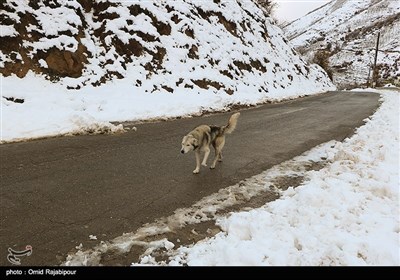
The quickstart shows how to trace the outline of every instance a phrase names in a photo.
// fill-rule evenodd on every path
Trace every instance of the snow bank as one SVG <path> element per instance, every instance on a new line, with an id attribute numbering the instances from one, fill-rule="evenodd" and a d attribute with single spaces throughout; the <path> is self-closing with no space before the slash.
<path id="1" fill-rule="evenodd" d="M 212 238 L 199 242 L 192 247 L 180 247 L 168 264 L 173 265 L 263 265 L 400 265 L 399 254 L 400 227 L 399 220 L 399 91 L 381 91 L 383 104 L 367 123 L 358 129 L 356 134 L 342 143 L 338 142 L 331 148 L 326 151 L 332 163 L 319 171 L 311 171 L 306 174 L 308 181 L 295 189 L 291 188 L 284 192 L 282 198 L 259 208 L 246 212 L 234 213 L 228 217 L 217 220 L 223 231 Z"/>
<path id="2" fill-rule="evenodd" d="M 81 93 L 66 93 L 60 85 L 49 83 L 41 77 L 35 77 L 31 74 L 23 79 L 12 77 L 7 78 L 8 82 L 4 82 L 2 77 L 0 106 L 1 104 L 1 122 L 0 137 L 1 142 L 16 141 L 47 136 L 70 135 L 92 133 L 114 133 L 123 131 L 122 125 L 114 125 L 105 120 L 94 117 L 93 111 L 101 112 L 102 101 L 92 103 L 90 97 L 86 97 Z"/>

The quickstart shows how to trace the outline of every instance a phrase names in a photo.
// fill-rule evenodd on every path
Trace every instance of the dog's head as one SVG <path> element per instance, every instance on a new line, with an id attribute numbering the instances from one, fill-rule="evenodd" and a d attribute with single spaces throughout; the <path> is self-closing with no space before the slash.
<path id="1" fill-rule="evenodd" d="M 192 135 L 187 135 L 183 137 L 182 144 L 181 153 L 184 154 L 194 150 L 197 148 L 198 148 L 198 139 L 197 139 Z"/>

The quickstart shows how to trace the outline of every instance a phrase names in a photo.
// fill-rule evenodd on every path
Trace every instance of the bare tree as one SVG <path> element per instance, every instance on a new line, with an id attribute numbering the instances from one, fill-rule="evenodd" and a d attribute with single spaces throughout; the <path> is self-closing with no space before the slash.
<path id="1" fill-rule="evenodd" d="M 272 16 L 274 12 L 277 7 L 277 2 L 276 2 L 273 0 L 256 0 L 256 1 L 265 12 L 268 16 L 272 17 Z"/>
<path id="2" fill-rule="evenodd" d="M 320 66 L 325 70 L 331 80 L 333 79 L 333 72 L 329 62 L 330 54 L 331 53 L 327 50 L 317 50 L 314 54 L 314 56 L 312 62 L 319 65 Z"/>

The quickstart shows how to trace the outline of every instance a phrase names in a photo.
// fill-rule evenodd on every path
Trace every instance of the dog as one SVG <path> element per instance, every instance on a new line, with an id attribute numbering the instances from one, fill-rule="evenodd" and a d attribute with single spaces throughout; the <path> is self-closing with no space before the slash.
<path id="1" fill-rule="evenodd" d="M 204 152 L 204 157 L 202 161 L 201 165 L 207 166 L 207 162 L 210 152 L 211 144 L 215 150 L 215 157 L 210 167 L 212 169 L 214 169 L 217 161 L 222 161 L 222 150 L 225 144 L 225 135 L 230 134 L 235 130 L 240 113 L 235 113 L 230 117 L 227 125 L 221 127 L 217 126 L 209 125 L 200 125 L 183 137 L 182 142 L 181 153 L 185 154 L 191 151 L 195 151 L 196 161 L 196 167 L 193 171 L 194 174 L 198 174 L 200 170 L 200 162 L 201 152 Z"/>

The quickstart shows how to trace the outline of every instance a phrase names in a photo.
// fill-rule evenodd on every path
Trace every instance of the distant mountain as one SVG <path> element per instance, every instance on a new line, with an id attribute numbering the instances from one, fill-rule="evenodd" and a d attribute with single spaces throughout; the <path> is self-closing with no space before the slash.
<path id="1" fill-rule="evenodd" d="M 299 57 L 293 49 L 287 45 L 280 29 L 274 26 L 258 6 L 251 1 L 245 0 L 222 1 L 218 0 L 201 1 L 193 0 L 169 1 L 143 1 L 71 0 L 67 1 L 55 0 L 27 1 L 8 0 L 0 2 L 1 25 L 0 54 L 0 73 L 4 76 L 16 75 L 22 79 L 30 70 L 70 89 L 79 89 L 88 85 L 99 86 L 116 79 L 127 79 L 135 89 L 145 92 L 173 92 L 178 88 L 190 92 L 200 92 L 204 90 L 233 94 L 237 91 L 256 91 L 273 97 L 275 91 L 298 91 L 300 85 L 311 91 L 321 91 L 332 88 L 332 84 L 323 70 L 315 65 L 309 65 Z"/>
<path id="2" fill-rule="evenodd" d="M 334 0 L 284 27 L 284 31 L 291 44 L 309 60 L 313 61 L 317 52 L 317 60 L 327 59 L 326 63 L 331 70 L 334 83 L 342 87 L 352 87 L 358 85 L 364 85 L 367 81 L 368 77 L 372 78 L 371 66 L 374 59 L 377 34 L 381 32 L 378 58 L 377 62 L 379 67 L 379 83 L 395 83 L 400 84 L 400 0 Z"/>

